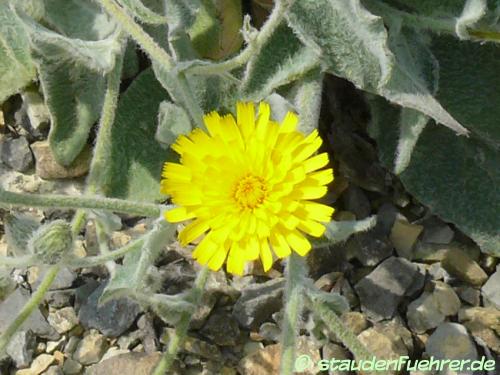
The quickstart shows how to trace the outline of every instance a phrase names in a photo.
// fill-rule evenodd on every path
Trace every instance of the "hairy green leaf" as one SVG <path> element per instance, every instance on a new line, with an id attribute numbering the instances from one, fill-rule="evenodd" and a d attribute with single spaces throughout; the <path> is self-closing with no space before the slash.
<path id="1" fill-rule="evenodd" d="M 0 0 L 0 103 L 2 103 L 10 96 L 19 92 L 24 87 L 36 78 L 36 71 L 34 63 L 30 57 L 29 46 L 29 38 L 26 32 L 9 6 L 9 0 Z"/>
<path id="2" fill-rule="evenodd" d="M 164 101 L 160 105 L 158 119 L 158 126 L 155 137 L 157 141 L 169 145 L 173 143 L 179 135 L 190 133 L 192 126 L 188 115 L 184 109 L 172 103 Z"/>
<path id="3" fill-rule="evenodd" d="M 360 88 L 383 96 L 395 103 L 420 111 L 459 133 L 467 132 L 432 96 L 429 85 L 423 78 L 425 73 L 418 70 L 423 64 L 421 60 L 426 57 L 410 55 L 405 44 L 417 42 L 422 43 L 417 40 L 402 40 L 401 30 L 392 24 L 393 37 L 389 39 L 383 20 L 367 11 L 358 0 L 346 2 L 338 0 L 304 0 L 295 2 L 288 14 L 289 24 L 305 44 L 321 51 L 323 67 L 326 71 L 347 79 Z"/>
<path id="4" fill-rule="evenodd" d="M 352 235 L 359 232 L 366 231 L 373 227 L 376 223 L 376 216 L 372 216 L 365 219 L 358 221 L 332 221 L 328 224 L 326 229 L 325 236 L 329 244 L 332 244 L 342 242 L 348 239 Z"/>
<path id="5" fill-rule="evenodd" d="M 40 222 L 33 217 L 23 214 L 7 214 L 4 219 L 4 227 L 6 239 L 9 246 L 9 250 L 16 256 L 21 256 L 30 254 L 27 246 L 30 239 L 40 226 Z"/>
<path id="6" fill-rule="evenodd" d="M 100 115 L 105 87 L 104 74 L 112 70 L 116 54 L 122 50 L 122 43 L 119 36 L 120 32 L 116 24 L 107 17 L 96 4 L 87 1 L 67 0 L 44 0 L 44 13 L 42 21 L 46 27 L 35 21 L 21 10 L 17 12 L 29 35 L 46 103 L 50 112 L 51 126 L 49 137 L 50 145 L 56 159 L 61 165 L 70 165 L 83 149 L 86 143 L 90 129 Z"/>
<path id="7" fill-rule="evenodd" d="M 399 176 L 407 189 L 442 218 L 453 223 L 478 243 L 482 250 L 498 256 L 500 247 L 500 236 L 498 230 L 500 226 L 500 195 L 499 191 L 500 175 L 499 164 L 500 132 L 498 126 L 500 94 L 500 78 L 497 73 L 500 69 L 500 51 L 496 45 L 482 45 L 470 42 L 461 42 L 450 36 L 439 36 L 433 41 L 432 49 L 439 61 L 440 69 L 440 82 L 437 97 L 450 112 L 472 131 L 469 138 L 455 136 L 452 132 L 438 127 L 432 122 L 424 128 L 415 147 L 409 167 Z M 399 108 L 390 106 L 379 98 L 370 101 L 372 112 L 371 134 L 377 141 L 381 159 L 388 166 L 393 164 L 399 136 L 395 126 L 402 118 Z"/>
<path id="8" fill-rule="evenodd" d="M 143 4 L 140 0 L 119 0 L 120 3 L 126 8 L 136 17 L 141 21 L 146 23 L 153 24 L 163 24 L 167 22 L 167 17 L 161 15 L 156 13 Z"/>
<path id="9" fill-rule="evenodd" d="M 310 70 L 319 64 L 319 55 L 318 50 L 304 45 L 295 35 L 293 31 L 286 23 L 282 23 L 274 32 L 269 39 L 257 54 L 253 56 L 247 66 L 240 91 L 240 96 L 246 99 L 253 100 L 259 100 L 271 94 L 278 87 L 290 83 Z"/>
<path id="10" fill-rule="evenodd" d="M 145 291 L 146 286 L 144 282 L 148 270 L 154 263 L 163 248 L 174 239 L 176 231 L 176 226 L 166 222 L 163 218 L 159 218 L 155 223 L 153 229 L 148 233 L 143 245 L 140 249 L 130 252 L 124 257 L 123 264 L 117 268 L 114 274 L 108 283 L 99 301 L 100 305 L 114 298 L 119 298 L 126 295 L 134 297 L 135 292 Z"/>
<path id="11" fill-rule="evenodd" d="M 161 144 L 155 140 L 157 121 L 158 109 L 161 102 L 168 99 L 168 95 L 155 78 L 151 69 L 147 69 L 139 75 L 122 95 L 117 106 L 115 122 L 112 128 L 111 142 L 106 159 L 102 164 L 104 173 L 111 176 L 102 188 L 105 196 L 143 201 L 153 201 L 163 199 L 159 191 L 162 166 L 165 161 L 173 157 L 173 153 L 169 150 L 165 151 Z"/>

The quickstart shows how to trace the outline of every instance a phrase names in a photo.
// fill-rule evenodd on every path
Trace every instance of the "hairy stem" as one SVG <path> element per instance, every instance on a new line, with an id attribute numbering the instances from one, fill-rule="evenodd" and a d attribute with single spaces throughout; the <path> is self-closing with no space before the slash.
<path id="1" fill-rule="evenodd" d="M 0 263 L 2 266 L 6 266 L 19 268 L 23 268 L 31 266 L 36 264 L 40 262 L 37 256 L 31 255 L 23 255 L 25 256 L 16 257 L 4 256 L 0 256 Z"/>
<path id="2" fill-rule="evenodd" d="M 158 205 L 146 203 L 128 201 L 119 199 L 98 197 L 97 196 L 89 197 L 82 196 L 54 195 L 31 194 L 10 192 L 0 188 L 0 203 L 17 206 L 44 208 L 77 209 L 81 208 L 92 209 L 100 209 L 108 211 L 131 214 L 134 215 L 152 217 L 159 217 L 162 208 Z"/>
<path id="3" fill-rule="evenodd" d="M 184 73 L 204 75 L 212 75 L 223 74 L 235 69 L 245 64 L 253 55 L 258 54 L 258 52 L 267 41 L 284 18 L 286 10 L 290 7 L 293 1 L 287 0 L 277 0 L 275 4 L 273 11 L 255 38 L 249 42 L 245 49 L 236 56 L 228 60 L 219 63 L 209 64 L 194 64 L 186 67 Z"/>
<path id="4" fill-rule="evenodd" d="M 39 305 L 42 301 L 46 292 L 58 274 L 60 268 L 57 264 L 50 267 L 40 285 L 36 291 L 31 297 L 29 301 L 24 305 L 19 314 L 11 324 L 7 328 L 0 337 L 0 354 L 4 351 L 10 340 L 15 333 L 24 322 Z"/>
<path id="5" fill-rule="evenodd" d="M 373 356 L 358 339 L 343 323 L 336 313 L 332 311 L 324 301 L 318 300 L 314 300 L 312 304 L 313 311 L 328 327 L 353 354 L 358 361 L 362 359 L 371 359 Z"/>
<path id="6" fill-rule="evenodd" d="M 175 331 L 169 342 L 168 347 L 154 371 L 152 375 L 163 375 L 168 373 L 176 357 L 178 352 L 184 341 L 187 335 L 187 333 L 192 316 L 191 312 L 184 313 L 176 327 Z M 209 268 L 204 267 L 199 273 L 196 279 L 192 290 L 193 302 L 196 307 L 200 302 L 209 272 Z"/>
<path id="7" fill-rule="evenodd" d="M 166 51 L 157 44 L 149 34 L 144 31 L 126 11 L 113 0 L 99 0 L 102 6 L 143 49 L 148 54 L 152 60 L 156 62 L 166 71 L 172 71 L 175 66 L 175 61 Z M 176 79 L 176 86 L 181 88 L 182 92 L 182 103 L 189 112 L 195 122 L 199 125 L 203 124 L 202 116 L 203 112 L 186 82 L 182 76 L 178 76 L 172 75 L 171 79 Z"/>
<path id="8" fill-rule="evenodd" d="M 298 333 L 298 327 L 299 317 L 302 311 L 303 303 L 303 281 L 307 274 L 307 267 L 304 258 L 293 252 L 287 260 L 286 273 L 286 282 L 285 299 L 286 303 L 284 313 L 283 329 L 281 341 L 282 347 L 280 375 L 289 375 L 293 374 L 295 358 L 296 340 Z"/>
<path id="9" fill-rule="evenodd" d="M 314 69 L 309 72 L 299 84 L 297 92 L 295 96 L 295 103 L 300 115 L 299 129 L 306 134 L 308 134 L 318 127 L 322 97 L 323 77 L 323 73 L 318 69 Z"/>
<path id="10" fill-rule="evenodd" d="M 105 254 L 103 254 L 96 256 L 81 258 L 76 258 L 72 259 L 65 264 L 68 266 L 74 268 L 92 267 L 103 264 L 108 261 L 120 258 L 132 251 L 139 249 L 144 244 L 145 238 L 141 237 L 118 249 Z"/>

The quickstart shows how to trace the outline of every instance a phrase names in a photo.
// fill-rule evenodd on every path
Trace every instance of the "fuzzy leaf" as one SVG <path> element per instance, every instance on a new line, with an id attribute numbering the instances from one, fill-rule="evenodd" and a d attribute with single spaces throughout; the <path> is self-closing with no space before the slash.
<path id="1" fill-rule="evenodd" d="M 372 216 L 365 219 L 358 221 L 332 221 L 327 225 L 327 229 L 325 233 L 325 236 L 330 244 L 342 242 L 348 239 L 352 235 L 358 232 L 366 231 L 373 227 L 376 223 L 376 216 Z"/>
<path id="2" fill-rule="evenodd" d="M 308 134 L 318 127 L 322 95 L 322 88 L 323 76 L 319 71 L 319 69 L 315 69 L 309 73 L 302 79 L 297 84 L 296 94 L 294 100 L 295 104 L 298 109 L 299 117 L 299 122 L 298 129 L 305 134 Z"/>
<path id="3" fill-rule="evenodd" d="M 142 22 L 156 25 L 159 24 L 163 24 L 167 22 L 167 17 L 158 14 L 153 11 L 146 6 L 139 0 L 119 0 L 120 3 L 126 8 L 136 17 Z"/>
<path id="4" fill-rule="evenodd" d="M 4 223 L 4 227 L 6 239 L 9 246 L 9 250 L 16 256 L 21 256 L 30 254 L 27 246 L 30 239 L 40 226 L 40 222 L 33 217 L 23 214 L 10 214 L 5 216 Z"/>
<path id="5" fill-rule="evenodd" d="M 116 55 L 122 49 L 117 25 L 106 17 L 96 4 L 87 1 L 67 0 L 44 0 L 44 10 L 43 23 L 52 29 L 50 29 L 36 22 L 20 10 L 17 12 L 30 37 L 34 57 L 38 68 L 40 81 L 51 119 L 49 138 L 50 145 L 56 159 L 61 165 L 70 165 L 82 150 L 86 143 L 90 129 L 100 115 L 105 87 L 105 79 L 103 74 L 112 70 Z"/>
<path id="6" fill-rule="evenodd" d="M 468 138 L 455 136 L 452 132 L 436 126 L 432 121 L 425 127 L 415 147 L 409 167 L 399 176 L 407 189 L 418 199 L 443 219 L 456 225 L 479 245 L 483 251 L 498 256 L 500 255 L 500 236 L 498 230 L 500 226 L 500 195 L 498 190 L 500 185 L 500 159 L 498 150 L 500 146 L 500 132 L 498 126 L 500 115 L 500 78 L 497 73 L 500 69 L 500 51 L 496 45 L 482 45 L 470 42 L 461 42 L 452 37 L 442 36 L 435 38 L 432 48 L 440 63 L 440 84 L 437 97 L 455 117 L 471 129 L 472 135 Z M 370 103 L 372 110 L 372 124 L 370 132 L 377 141 L 381 160 L 388 166 L 392 165 L 399 136 L 395 126 L 401 118 L 400 108 L 390 106 L 380 99 L 373 99 Z"/>
<path id="7" fill-rule="evenodd" d="M 160 143 L 155 140 L 158 109 L 161 102 L 168 99 L 168 95 L 155 78 L 150 68 L 139 75 L 122 95 L 117 106 L 115 122 L 112 129 L 111 143 L 103 164 L 103 173 L 110 175 L 109 182 L 102 187 L 105 196 L 142 201 L 153 201 L 163 199 L 159 192 L 162 166 L 165 160 L 173 157 L 173 152 L 165 151 Z"/>
<path id="8" fill-rule="evenodd" d="M 252 57 L 247 66 L 242 84 L 240 97 L 250 100 L 259 100 L 271 94 L 274 89 L 278 87 L 289 83 L 306 73 L 319 64 L 319 54 L 317 49 L 305 46 L 295 35 L 293 31 L 286 23 L 282 23 L 274 32 L 266 43 L 256 55 Z"/>
<path id="9" fill-rule="evenodd" d="M 164 101 L 160 105 L 158 120 L 158 126 L 155 137 L 156 140 L 167 145 L 171 144 L 176 140 L 179 135 L 190 133 L 192 126 L 188 115 L 184 109 L 172 103 Z"/>
<path id="10" fill-rule="evenodd" d="M 188 33 L 195 49 L 202 57 L 217 60 L 222 59 L 236 52 L 240 49 L 243 42 L 243 38 L 240 32 L 243 22 L 242 7 L 241 0 L 203 0 L 202 5 L 197 13 L 195 22 L 189 29 Z"/>
<path id="11" fill-rule="evenodd" d="M 188 294 L 169 295 L 161 294 L 152 294 L 147 300 L 147 305 L 166 323 L 172 325 L 177 324 L 183 315 L 187 312 L 194 313 L 195 308 L 193 304 L 187 300 Z"/>
<path id="12" fill-rule="evenodd" d="M 29 52 L 29 39 L 27 34 L 22 25 L 18 21 L 9 5 L 9 0 L 0 0 L 0 104 L 4 102 L 8 97 L 19 92 L 25 86 L 36 78 L 36 69 Z"/>
<path id="13" fill-rule="evenodd" d="M 108 283 L 98 303 L 103 304 L 111 299 L 126 296 L 134 296 L 134 293 L 144 291 L 145 286 L 144 281 L 148 270 L 154 263 L 162 249 L 173 240 L 176 232 L 176 226 L 166 222 L 162 217 L 155 222 L 153 229 L 149 232 L 145 241 L 142 247 L 130 252 L 124 257 L 122 266 L 118 266 L 114 274 Z"/>
<path id="14" fill-rule="evenodd" d="M 432 96 L 427 83 L 423 79 L 423 72 L 416 70 L 420 65 L 420 56 L 414 57 L 408 54 L 404 44 L 390 52 L 389 46 L 394 47 L 396 36 L 400 30 L 393 25 L 393 39 L 389 40 L 383 20 L 369 12 L 362 6 L 359 0 L 355 0 L 347 2 L 338 0 L 304 0 L 295 2 L 288 14 L 289 24 L 305 44 L 322 52 L 322 64 L 326 71 L 349 80 L 361 89 L 384 96 L 391 101 L 420 111 L 459 133 L 467 132 Z M 414 43 L 413 39 L 407 43 Z"/>

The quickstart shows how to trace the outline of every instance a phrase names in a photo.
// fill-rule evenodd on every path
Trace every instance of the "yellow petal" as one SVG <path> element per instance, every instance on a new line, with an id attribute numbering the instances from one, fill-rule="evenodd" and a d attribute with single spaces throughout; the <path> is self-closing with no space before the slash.
<path id="1" fill-rule="evenodd" d="M 313 220 L 309 220 L 305 219 L 307 220 L 302 220 L 297 227 L 299 229 L 305 233 L 314 237 L 321 237 L 324 233 L 326 229 L 325 225 L 320 223 Z"/>
<path id="2" fill-rule="evenodd" d="M 311 245 L 309 241 L 299 232 L 295 230 L 291 231 L 286 234 L 286 239 L 292 249 L 297 253 L 302 256 L 305 256 L 311 249 Z"/>
<path id="3" fill-rule="evenodd" d="M 322 185 L 326 185 L 330 183 L 334 180 L 333 170 L 331 169 L 327 169 L 317 172 L 313 173 L 308 176 L 308 179 L 312 179 L 318 182 L 318 184 Z"/>
<path id="4" fill-rule="evenodd" d="M 243 274 L 245 262 L 244 253 L 243 249 L 239 245 L 239 244 L 235 242 L 230 249 L 227 261 L 227 272 L 237 275 L 242 276 Z"/>
<path id="5" fill-rule="evenodd" d="M 210 260 L 209 259 L 208 266 L 209 268 L 214 271 L 218 271 L 222 266 L 227 257 L 228 249 L 224 246 L 220 246 Z"/>
<path id="6" fill-rule="evenodd" d="M 290 255 L 291 254 L 291 250 L 287 242 L 281 233 L 275 231 L 271 233 L 270 239 L 270 243 L 274 252 L 277 256 L 279 258 L 284 258 Z"/>
<path id="7" fill-rule="evenodd" d="M 200 264 L 205 265 L 215 253 L 219 247 L 223 246 L 219 245 L 211 240 L 210 234 L 205 236 L 201 241 L 196 247 L 192 254 L 193 258 L 197 260 Z"/>
<path id="8" fill-rule="evenodd" d="M 294 132 L 296 129 L 298 122 L 298 117 L 295 113 L 291 112 L 287 112 L 281 124 L 280 129 L 280 133 L 287 133 Z"/>
<path id="9" fill-rule="evenodd" d="M 251 101 L 247 103 L 239 102 L 237 104 L 237 123 L 239 126 L 244 139 L 249 139 L 255 128 L 255 110 L 254 105 Z"/>
<path id="10" fill-rule="evenodd" d="M 179 236 L 179 240 L 182 246 L 185 246 L 199 237 L 207 231 L 210 227 L 210 220 L 197 219 L 189 224 L 180 232 Z"/>
<path id="11" fill-rule="evenodd" d="M 260 242 L 260 257 L 263 267 L 264 272 L 266 272 L 272 267 L 273 261 L 273 257 L 270 249 L 269 244 L 267 239 L 262 239 Z"/>
<path id="12" fill-rule="evenodd" d="M 331 221 L 331 217 L 334 212 L 334 208 L 320 203 L 314 202 L 303 202 L 302 206 L 307 213 L 308 217 L 317 221 L 327 222 Z"/>
<path id="13" fill-rule="evenodd" d="M 306 172 L 307 173 L 312 172 L 321 168 L 327 165 L 329 161 L 329 158 L 327 153 L 321 153 L 319 154 L 314 156 L 304 161 L 302 164 Z"/>
<path id="14" fill-rule="evenodd" d="M 165 212 L 164 215 L 165 219 L 171 223 L 175 223 L 187 220 L 196 217 L 196 216 L 193 211 L 189 211 L 184 207 L 177 207 L 172 209 Z"/>

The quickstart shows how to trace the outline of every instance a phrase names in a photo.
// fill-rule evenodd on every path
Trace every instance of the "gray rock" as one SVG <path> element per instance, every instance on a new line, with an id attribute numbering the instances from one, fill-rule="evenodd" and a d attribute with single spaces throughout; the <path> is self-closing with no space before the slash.
<path id="1" fill-rule="evenodd" d="M 436 359 L 462 359 L 477 360 L 478 354 L 475 345 L 464 326 L 457 323 L 444 323 L 440 325 L 428 339 L 425 346 L 425 349 L 428 355 L 433 357 Z M 473 373 L 464 371 L 457 373 L 462 375 L 469 374 Z"/>
<path id="2" fill-rule="evenodd" d="M 432 218 L 427 219 L 423 224 L 425 228 L 422 237 L 422 241 L 427 243 L 444 244 L 449 244 L 452 240 L 454 236 L 454 231 L 445 223 L 435 217 L 430 217 Z"/>
<path id="3" fill-rule="evenodd" d="M 235 346 L 240 340 L 240 331 L 237 320 L 227 312 L 218 310 L 212 313 L 206 323 L 201 330 L 201 334 L 208 338 L 216 344 L 220 346 Z"/>
<path id="4" fill-rule="evenodd" d="M 345 209 L 355 214 L 357 219 L 360 220 L 365 218 L 369 216 L 371 212 L 371 207 L 370 202 L 366 196 L 362 189 L 354 185 L 350 185 L 347 189 L 342 195 L 342 199 Z"/>
<path id="5" fill-rule="evenodd" d="M 144 353 L 136 353 L 132 352 L 132 353 L 117 355 L 90 367 L 86 371 L 86 375 L 124 375 L 128 374 L 141 375 L 150 375 L 157 364 L 161 357 L 161 353 L 146 354 Z"/>
<path id="6" fill-rule="evenodd" d="M 477 263 L 464 252 L 458 249 L 451 249 L 446 252 L 442 261 L 441 262 L 444 269 L 451 275 L 474 286 L 479 286 L 485 283 L 488 278 L 488 276 Z"/>
<path id="7" fill-rule="evenodd" d="M 265 321 L 270 318 L 273 313 L 281 309 L 282 305 L 282 299 L 285 280 L 281 278 L 277 279 L 273 279 L 261 284 L 254 284 L 244 288 L 240 297 L 235 303 L 233 311 L 234 316 L 241 326 L 251 329 L 256 329 Z"/>
<path id="8" fill-rule="evenodd" d="M 343 360 L 350 359 L 349 352 L 341 346 L 330 342 L 329 342 L 323 346 L 322 351 L 322 358 L 326 360 L 333 360 L 331 359 L 339 360 Z M 348 375 L 349 373 L 348 371 L 328 369 L 328 373 L 331 375 Z"/>
<path id="9" fill-rule="evenodd" d="M 464 285 L 462 286 L 458 286 L 455 290 L 460 298 L 462 300 L 473 306 L 479 306 L 481 294 L 479 290 L 472 287 L 470 286 Z"/>
<path id="10" fill-rule="evenodd" d="M 41 131 L 45 130 L 49 126 L 50 116 L 49 111 L 47 107 L 44 102 L 43 97 L 36 91 L 27 89 L 21 94 L 23 101 L 23 108 L 25 108 L 29 123 L 25 125 L 25 129 L 29 125 L 28 131 L 34 136 L 38 136 L 42 135 Z"/>
<path id="11" fill-rule="evenodd" d="M 76 280 L 77 276 L 76 272 L 73 271 L 66 267 L 62 267 L 53 282 L 49 288 L 49 291 L 60 290 L 70 288 L 75 280 Z M 39 267 L 38 274 L 36 278 L 35 282 L 32 283 L 32 288 L 35 289 L 39 286 L 44 277 L 45 274 L 49 268 L 48 266 Z"/>
<path id="12" fill-rule="evenodd" d="M 83 303 L 81 307 L 78 315 L 80 322 L 86 329 L 93 328 L 97 329 L 105 335 L 111 337 L 115 337 L 119 336 L 123 333 L 131 326 L 141 310 L 138 304 L 126 298 L 116 299 L 110 301 L 98 307 L 98 301 L 106 285 L 104 282 L 97 289 L 95 289 Z"/>
<path id="13" fill-rule="evenodd" d="M 218 347 L 200 339 L 191 336 L 187 336 L 180 350 L 206 359 L 221 359 L 221 353 Z M 175 332 L 174 328 L 170 328 L 166 327 L 168 328 L 164 328 L 163 334 L 160 338 L 160 343 L 167 344 L 173 336 Z"/>
<path id="14" fill-rule="evenodd" d="M 63 371 L 65 375 L 75 375 L 80 374 L 83 367 L 80 363 L 76 361 L 71 358 L 67 358 L 64 363 L 63 367 Z"/>
<path id="15" fill-rule="evenodd" d="M 497 308 L 500 309 L 500 265 L 496 268 L 496 272 L 491 275 L 488 280 L 483 286 L 481 290 L 483 297 Z"/>
<path id="16" fill-rule="evenodd" d="M 265 322 L 260 326 L 259 331 L 259 335 L 266 340 L 278 342 L 281 335 L 281 331 L 279 327 L 276 323 L 269 322 Z"/>
<path id="17" fill-rule="evenodd" d="M 17 368 L 25 368 L 29 366 L 33 359 L 33 355 L 35 350 L 36 345 L 36 341 L 34 336 L 31 331 L 19 331 L 16 332 L 7 346 L 6 351 L 11 358 L 14 362 Z"/>
<path id="18" fill-rule="evenodd" d="M 25 137 L 21 137 L 13 139 L 6 139 L 3 143 L 1 149 L 1 158 L 2 162 L 18 172 L 23 172 L 29 169 L 33 164 L 33 156 L 30 149 L 29 144 Z"/>
<path id="19" fill-rule="evenodd" d="M 3 301 L 0 304 L 0 332 L 4 332 L 16 317 L 19 312 L 28 301 L 30 297 L 28 293 L 18 288 Z M 41 313 L 39 309 L 35 309 L 31 315 L 27 319 L 20 328 L 20 330 L 25 331 L 30 330 L 37 336 L 51 340 L 55 340 L 59 339 L 59 335 L 54 328 L 49 325 Z"/>
<path id="20" fill-rule="evenodd" d="M 500 354 L 500 310 L 492 307 L 485 308 L 481 307 L 473 307 L 469 308 L 464 308 L 459 311 L 459 320 L 471 333 L 475 337 L 481 340 L 493 351 L 498 354 Z"/>
<path id="21" fill-rule="evenodd" d="M 436 327 L 444 321 L 447 316 L 457 315 L 460 307 L 460 301 L 453 289 L 445 283 L 438 281 L 434 283 L 432 292 L 424 292 L 421 297 L 409 304 L 407 312 L 408 324 L 411 329 L 417 333 L 423 333 L 428 330 Z"/>
<path id="22" fill-rule="evenodd" d="M 72 306 L 69 306 L 49 313 L 48 320 L 49 324 L 56 329 L 57 332 L 61 334 L 68 332 L 78 324 L 78 319 L 74 310 Z"/>
<path id="23" fill-rule="evenodd" d="M 43 374 L 44 375 L 65 375 L 59 366 L 53 365 L 54 366 L 50 366 Z"/>
<path id="24" fill-rule="evenodd" d="M 382 263 L 355 285 L 356 290 L 360 299 L 361 307 L 363 311 L 372 321 L 378 321 L 391 318 L 394 314 L 399 304 L 404 296 L 415 293 L 423 287 L 424 280 L 424 276 L 420 268 L 403 258 L 391 257 L 386 260 Z"/>
<path id="25" fill-rule="evenodd" d="M 15 375 L 36 375 L 40 374 L 48 368 L 51 364 L 55 362 L 56 358 L 51 355 L 42 353 L 34 359 L 31 364 L 30 368 L 22 370 L 17 371 Z"/>
<path id="26" fill-rule="evenodd" d="M 44 301 L 50 306 L 54 308 L 59 309 L 70 305 L 74 294 L 74 290 L 59 290 L 55 291 L 48 291 L 44 297 Z"/>
<path id="27" fill-rule="evenodd" d="M 92 331 L 80 341 L 73 355 L 74 359 L 83 365 L 88 365 L 96 363 L 100 360 L 108 348 L 108 344 L 106 338 L 102 335 L 95 331 Z"/>
<path id="28" fill-rule="evenodd" d="M 365 266 L 375 266 L 383 260 L 391 256 L 393 252 L 393 246 L 387 237 L 381 234 L 374 229 L 367 232 L 356 233 L 352 238 L 348 240 L 346 245 L 351 255 L 352 255 Z"/>

